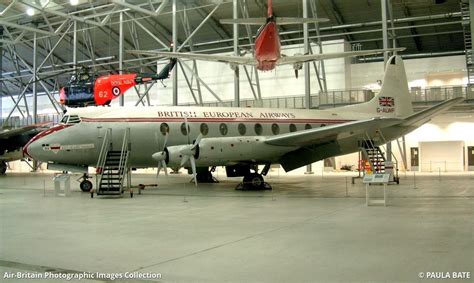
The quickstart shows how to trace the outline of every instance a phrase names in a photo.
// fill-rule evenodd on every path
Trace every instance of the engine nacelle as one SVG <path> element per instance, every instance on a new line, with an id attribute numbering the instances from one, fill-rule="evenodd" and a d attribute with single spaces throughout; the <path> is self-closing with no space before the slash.
<path id="1" fill-rule="evenodd" d="M 190 146 L 188 145 L 179 145 L 177 146 L 172 146 L 168 147 L 165 149 L 166 157 L 165 161 L 168 167 L 175 168 L 181 167 L 180 166 L 182 161 L 182 157 L 183 157 L 182 151 L 188 148 Z M 199 156 L 199 150 L 197 147 L 195 157 L 196 159 L 196 156 Z"/>

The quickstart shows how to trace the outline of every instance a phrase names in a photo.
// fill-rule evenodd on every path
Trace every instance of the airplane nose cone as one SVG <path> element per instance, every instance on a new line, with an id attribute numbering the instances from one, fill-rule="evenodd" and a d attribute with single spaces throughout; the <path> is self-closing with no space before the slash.
<path id="1" fill-rule="evenodd" d="M 42 146 L 40 142 L 41 141 L 31 141 L 33 142 L 29 142 L 23 149 L 23 152 L 25 156 L 29 157 L 30 159 L 39 160 L 40 160 L 40 156 L 42 151 Z"/>

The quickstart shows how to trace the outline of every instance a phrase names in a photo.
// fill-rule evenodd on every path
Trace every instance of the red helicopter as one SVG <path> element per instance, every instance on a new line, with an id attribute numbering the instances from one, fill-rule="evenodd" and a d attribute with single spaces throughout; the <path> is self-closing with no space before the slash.
<path id="1" fill-rule="evenodd" d="M 128 74 L 111 74 L 98 76 L 90 72 L 90 68 L 82 67 L 77 74 L 72 75 L 67 85 L 60 89 L 60 104 L 70 107 L 81 107 L 95 105 L 109 105 L 111 101 L 119 97 L 135 85 L 148 83 L 152 81 L 163 80 L 169 78 L 170 73 L 177 62 L 176 58 L 171 58 L 168 63 L 159 74 L 132 73 Z"/>

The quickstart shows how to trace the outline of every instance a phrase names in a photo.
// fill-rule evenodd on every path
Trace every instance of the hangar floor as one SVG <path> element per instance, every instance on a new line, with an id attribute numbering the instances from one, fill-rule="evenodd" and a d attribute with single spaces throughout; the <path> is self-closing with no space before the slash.
<path id="1" fill-rule="evenodd" d="M 159 187 L 148 189 L 131 199 L 126 194 L 122 199 L 98 197 L 91 199 L 89 194 L 79 192 L 75 181 L 70 182 L 75 191 L 67 198 L 54 196 L 51 175 L 43 174 L 11 174 L 0 179 L 0 272 L 53 272 L 66 273 L 89 272 L 114 273 L 131 271 L 161 273 L 163 282 L 276 282 L 417 281 L 420 272 L 471 272 L 472 279 L 474 267 L 474 174 L 417 176 L 415 190 L 412 175 L 402 176 L 401 185 L 389 187 L 389 207 L 365 207 L 365 188 L 358 179 L 355 186 L 350 184 L 350 175 L 342 174 L 286 176 L 273 173 L 265 179 L 273 185 L 274 191 L 234 191 L 237 179 L 226 179 L 220 175 L 220 184 L 202 184 L 196 189 L 185 175 L 171 175 L 168 183 L 161 177 Z M 133 183 L 156 183 L 154 175 L 134 175 Z M 82 282 L 107 281 L 103 279 Z"/>

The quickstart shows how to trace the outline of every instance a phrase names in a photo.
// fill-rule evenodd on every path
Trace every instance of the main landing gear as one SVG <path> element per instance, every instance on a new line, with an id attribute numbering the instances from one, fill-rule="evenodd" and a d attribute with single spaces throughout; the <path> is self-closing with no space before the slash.
<path id="1" fill-rule="evenodd" d="M 4 161 L 0 161 L 0 175 L 5 175 L 6 173 L 6 171 L 8 167 L 7 163 Z"/>
<path id="2" fill-rule="evenodd" d="M 272 189 L 271 185 L 264 181 L 263 175 L 264 176 L 266 176 L 270 168 L 270 164 L 266 164 L 261 173 L 258 173 L 258 167 L 253 165 L 250 171 L 245 174 L 243 178 L 243 182 L 238 185 L 235 189 L 238 190 L 272 190 Z M 253 172 L 249 172 L 252 170 Z"/>
<path id="3" fill-rule="evenodd" d="M 196 176 L 198 184 L 199 183 L 219 183 L 219 182 L 212 174 L 214 171 L 215 173 L 216 167 L 214 166 L 209 169 L 208 167 L 197 167 L 197 171 Z M 194 180 L 191 180 L 191 182 L 194 182 Z M 191 172 L 193 171 L 188 171 Z"/>
<path id="4" fill-rule="evenodd" d="M 87 179 L 92 178 L 87 174 L 82 174 L 84 175 L 80 178 L 78 178 L 83 180 L 80 183 L 80 187 L 81 191 L 86 192 L 91 192 L 93 186 L 92 182 Z"/>

